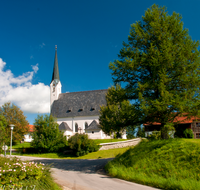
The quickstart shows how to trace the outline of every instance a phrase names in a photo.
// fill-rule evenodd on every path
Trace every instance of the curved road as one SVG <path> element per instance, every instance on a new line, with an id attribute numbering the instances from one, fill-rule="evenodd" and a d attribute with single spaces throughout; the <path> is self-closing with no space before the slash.
<path id="1" fill-rule="evenodd" d="M 154 188 L 122 180 L 110 177 L 105 174 L 102 168 L 110 159 L 97 159 L 93 160 L 73 159 L 75 160 L 69 159 L 53 159 L 19 156 L 21 160 L 30 160 L 40 162 L 51 165 L 52 169 L 51 168 L 52 174 L 56 182 L 62 186 L 64 190 L 157 190 Z"/>

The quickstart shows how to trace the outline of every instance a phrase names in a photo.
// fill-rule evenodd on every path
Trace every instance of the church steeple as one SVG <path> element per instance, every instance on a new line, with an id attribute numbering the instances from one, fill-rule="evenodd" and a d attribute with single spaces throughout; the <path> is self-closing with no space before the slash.
<path id="1" fill-rule="evenodd" d="M 57 44 L 55 47 L 55 53 L 54 66 L 52 78 L 50 85 L 50 86 L 50 112 L 54 101 L 58 99 L 59 95 L 61 92 L 61 88 L 62 86 L 60 81 L 59 72 L 58 66 L 57 51 Z"/>
<path id="2" fill-rule="evenodd" d="M 56 84 L 57 83 L 60 81 L 59 72 L 58 66 L 57 51 L 57 44 L 55 47 L 55 53 L 54 66 L 52 78 L 51 82 L 55 80 Z"/>

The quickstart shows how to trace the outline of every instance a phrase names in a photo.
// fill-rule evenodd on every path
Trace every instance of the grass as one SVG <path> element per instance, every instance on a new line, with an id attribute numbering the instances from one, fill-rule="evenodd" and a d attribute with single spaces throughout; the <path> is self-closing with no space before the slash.
<path id="1" fill-rule="evenodd" d="M 112 158 L 117 156 L 118 155 L 123 153 L 129 149 L 131 147 L 126 147 L 124 148 L 113 149 L 107 150 L 100 150 L 102 151 L 93 152 L 83 156 L 77 157 L 71 154 L 65 154 L 67 155 L 62 154 L 52 153 L 34 154 L 24 154 L 12 153 L 16 155 L 39 157 L 47 158 L 62 159 L 93 159 L 108 158 Z"/>
<path id="2" fill-rule="evenodd" d="M 132 140 L 130 139 L 96 139 L 94 140 L 96 144 L 106 143 L 117 142 L 121 141 Z"/>
<path id="3" fill-rule="evenodd" d="M 113 160 L 106 165 L 106 169 L 111 176 L 155 187 L 163 189 L 174 190 L 195 190 L 200 189 L 200 141 L 197 139 L 168 139 L 170 140 L 145 141 L 142 142 L 138 145 L 128 150 L 123 154 L 118 156 Z"/>
<path id="4" fill-rule="evenodd" d="M 25 143 L 20 143 L 12 146 L 12 149 L 25 148 L 30 148 L 31 147 L 31 143 L 27 142 L 23 142 Z"/>

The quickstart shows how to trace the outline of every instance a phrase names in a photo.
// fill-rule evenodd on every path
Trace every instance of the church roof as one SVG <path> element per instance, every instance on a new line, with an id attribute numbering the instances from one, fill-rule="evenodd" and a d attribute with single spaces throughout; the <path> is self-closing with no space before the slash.
<path id="1" fill-rule="evenodd" d="M 51 113 L 54 117 L 59 118 L 71 117 L 84 116 L 94 116 L 99 115 L 100 107 L 100 106 L 105 105 L 106 105 L 106 98 L 105 98 L 107 90 L 96 90 L 92 91 L 86 91 L 67 93 L 63 93 L 59 95 L 58 100 L 55 100 L 52 106 Z"/>
<path id="2" fill-rule="evenodd" d="M 90 124 L 86 130 L 99 129 L 100 129 L 100 125 L 98 124 L 96 120 L 93 120 L 91 124 Z"/>
<path id="3" fill-rule="evenodd" d="M 57 45 L 55 48 L 55 53 L 54 66 L 52 78 L 52 81 L 51 82 L 56 79 L 59 81 L 60 81 L 59 72 L 58 65 L 57 52 Z"/>
<path id="4" fill-rule="evenodd" d="M 67 131 L 65 130 L 69 131 L 72 131 L 66 122 L 62 122 L 59 126 L 59 130 L 62 130 Z"/>

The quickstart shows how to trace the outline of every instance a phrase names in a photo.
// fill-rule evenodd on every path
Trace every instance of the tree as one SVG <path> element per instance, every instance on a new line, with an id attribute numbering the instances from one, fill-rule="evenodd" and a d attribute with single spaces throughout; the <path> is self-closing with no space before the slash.
<path id="1" fill-rule="evenodd" d="M 138 126 L 137 137 L 145 137 L 145 128 L 140 126 Z"/>
<path id="2" fill-rule="evenodd" d="M 105 134 L 110 135 L 115 132 L 117 136 L 120 136 L 120 134 L 124 133 L 127 127 L 130 127 L 135 128 L 134 122 L 136 121 L 132 106 L 128 100 L 122 100 L 124 96 L 125 95 L 123 90 L 120 85 L 116 85 L 109 88 L 107 93 L 106 96 L 107 105 L 103 106 L 101 106 L 100 111 L 100 117 L 99 119 L 101 128 L 104 132 Z"/>
<path id="3" fill-rule="evenodd" d="M 0 149 L 2 146 L 4 142 L 5 144 L 6 136 L 6 129 L 5 131 L 7 124 L 5 117 L 2 115 L 0 115 Z"/>
<path id="4" fill-rule="evenodd" d="M 180 116 L 184 113 L 188 113 L 187 115 L 189 118 L 192 114 L 198 115 L 200 103 L 199 97 L 200 91 L 199 84 L 200 86 L 200 53 L 198 49 L 199 43 L 198 41 L 193 41 L 189 35 L 188 30 L 183 28 L 183 23 L 181 20 L 181 16 L 174 12 L 171 16 L 166 12 L 166 8 L 154 5 L 147 10 L 141 20 L 131 25 L 130 35 L 128 37 L 128 43 L 123 42 L 123 47 L 118 55 L 119 59 L 109 64 L 109 67 L 112 71 L 113 80 L 115 84 L 120 82 L 123 87 L 123 91 L 125 92 L 124 100 L 130 100 L 140 123 L 151 123 L 156 122 L 161 123 L 161 129 L 167 124 L 173 122 L 175 117 Z M 165 138 L 165 134 L 162 132 L 162 138 Z"/>
<path id="5" fill-rule="evenodd" d="M 60 149 L 65 148 L 67 143 L 66 138 L 67 137 L 63 136 L 63 132 L 59 131 L 59 126 L 56 122 L 53 116 L 49 115 L 51 116 L 45 115 L 46 116 L 41 115 L 41 117 L 39 114 L 35 120 L 34 125 L 33 140 L 31 143 L 31 144 L 37 151 L 41 153 L 50 152 L 58 152 Z"/>
<path id="6" fill-rule="evenodd" d="M 10 141 L 10 132 L 11 132 L 9 124 L 14 124 L 13 137 L 13 142 L 16 142 L 21 141 L 25 134 L 28 132 L 29 128 L 29 124 L 26 118 L 21 110 L 15 105 L 9 102 L 7 103 L 6 103 L 0 107 L 0 114 L 4 116 L 6 120 L 7 124 L 5 129 L 6 133 L 6 140 L 8 144 Z"/>

